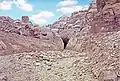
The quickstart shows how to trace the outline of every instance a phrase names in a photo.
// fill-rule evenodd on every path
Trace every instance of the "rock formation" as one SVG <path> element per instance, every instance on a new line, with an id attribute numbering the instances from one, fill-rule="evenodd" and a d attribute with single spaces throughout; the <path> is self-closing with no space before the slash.
<path id="1" fill-rule="evenodd" d="M 69 44 L 67 48 L 69 48 L 77 50 L 81 50 L 81 47 L 78 46 L 81 46 L 82 43 L 81 44 L 82 40 L 80 43 L 80 39 L 81 39 L 85 41 L 86 40 L 87 41 L 92 40 L 91 37 L 91 36 L 95 37 L 93 36 L 97 37 L 96 39 L 100 37 L 95 36 L 97 35 L 99 36 L 100 33 L 102 37 L 102 33 L 109 33 L 111 32 L 115 34 L 120 30 L 119 23 L 119 9 L 116 9 L 119 7 L 118 3 L 119 5 L 119 1 L 116 2 L 116 3 L 109 1 L 105 0 L 107 1 L 101 1 L 97 0 L 96 2 L 98 8 L 97 9 L 99 12 L 97 12 L 97 11 L 89 8 L 88 12 L 86 14 L 86 22 L 87 26 L 86 24 L 87 27 L 85 27 L 82 29 L 87 28 L 87 34 L 84 36 L 85 35 L 81 35 L 82 31 L 80 33 L 76 33 L 76 36 L 72 37 L 70 40 Z M 103 2 L 105 2 L 105 4 L 103 8 L 101 7 L 100 6 L 101 10 L 99 9 L 98 9 L 99 7 L 99 6 L 103 5 Z M 89 37 L 88 40 L 86 39 L 84 40 L 84 38 L 82 37 Z M 85 48 L 88 46 L 83 47 Z M 102 40 L 101 38 L 100 42 Z M 78 44 L 75 43 L 79 42 L 78 43 Z M 91 5 L 90 7 L 92 8 Z M 114 4 L 114 8 L 113 6 Z M 112 33 L 111 35 L 113 35 Z M 86 43 L 88 42 L 84 42 Z"/>
<path id="2" fill-rule="evenodd" d="M 87 24 L 85 22 L 85 18 L 87 11 L 81 11 L 77 12 L 71 13 L 73 14 L 69 17 L 63 17 L 59 18 L 59 20 L 52 24 L 47 26 L 47 27 L 51 28 L 51 30 L 57 33 L 62 39 L 64 43 L 64 48 L 66 48 L 66 45 L 72 36 L 73 36 L 77 33 L 79 33 L 82 29 L 86 27 Z M 55 30 L 57 31 L 54 31 Z"/>
<path id="3" fill-rule="evenodd" d="M 70 39 L 68 44 L 66 48 L 67 49 L 77 51 L 83 53 L 83 52 L 89 54 L 87 55 L 91 61 L 92 64 L 90 65 L 93 65 L 92 71 L 94 75 L 98 78 L 98 81 L 118 81 L 120 80 L 119 75 L 118 75 L 114 72 L 119 72 L 118 70 L 120 69 L 119 60 L 119 52 L 120 54 L 119 47 L 119 35 L 120 31 L 119 24 L 119 0 L 118 2 L 114 2 L 116 0 L 111 1 L 105 0 L 97 0 L 97 13 L 96 11 L 92 12 L 88 11 L 87 15 L 86 13 L 86 18 L 88 19 L 86 23 L 89 25 L 88 34 L 82 35 L 80 33 Z"/>
<path id="4" fill-rule="evenodd" d="M 120 30 L 119 25 L 120 13 L 119 15 L 120 11 L 119 6 L 120 2 L 117 0 L 99 0 L 95 1 L 97 2 L 97 8 L 99 12 L 98 11 L 95 15 L 94 13 L 94 16 L 91 20 L 93 21 L 89 22 L 92 27 L 91 28 L 91 32 L 97 33 L 100 32 L 108 32 L 119 31 Z"/>
<path id="5" fill-rule="evenodd" d="M 27 16 L 22 16 L 22 22 L 25 23 L 29 23 L 29 17 Z"/>
<path id="6" fill-rule="evenodd" d="M 0 19 L 0 48 L 1 52 L 0 50 L 0 55 L 12 54 L 16 53 L 29 52 L 35 51 L 50 50 L 63 50 L 64 48 L 62 40 L 60 37 L 56 36 L 56 34 L 49 29 L 47 28 L 40 28 L 35 26 L 30 23 L 28 23 L 28 19 L 26 16 L 22 17 L 23 21 L 22 22 L 17 20 L 17 21 L 14 20 L 9 17 L 1 16 Z M 23 20 L 26 19 L 27 19 L 27 20 Z"/>
<path id="7" fill-rule="evenodd" d="M 26 16 L 22 18 L 22 22 L 19 20 L 14 20 L 9 17 L 0 17 L 0 55 L 10 54 L 6 56 L 0 56 L 0 81 L 120 81 L 120 26 L 120 8 L 119 10 L 120 5 L 120 1 L 118 0 L 96 0 L 96 2 L 95 3 L 91 3 L 89 9 L 84 11 L 80 11 L 72 13 L 72 15 L 68 17 L 61 17 L 59 20 L 52 24 L 42 28 L 38 28 L 40 27 L 29 22 L 27 21 L 29 20 Z"/>

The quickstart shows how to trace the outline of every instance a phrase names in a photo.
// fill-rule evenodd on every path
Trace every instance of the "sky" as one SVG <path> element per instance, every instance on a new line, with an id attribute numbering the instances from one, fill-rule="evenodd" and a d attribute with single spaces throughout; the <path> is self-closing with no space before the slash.
<path id="1" fill-rule="evenodd" d="M 87 9 L 90 2 L 92 2 L 92 0 L 0 0 L 0 16 L 9 16 L 14 19 L 21 19 L 21 16 L 29 16 L 30 20 L 37 24 L 41 25 L 42 26 L 49 24 L 50 24 L 56 21 L 59 17 L 69 15 L 74 12 L 76 11 L 83 10 Z"/>

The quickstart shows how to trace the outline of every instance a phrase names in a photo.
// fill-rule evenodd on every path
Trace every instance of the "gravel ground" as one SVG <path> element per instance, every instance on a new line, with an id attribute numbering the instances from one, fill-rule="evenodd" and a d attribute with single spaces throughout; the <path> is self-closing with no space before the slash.
<path id="1" fill-rule="evenodd" d="M 0 56 L 0 81 L 98 81 L 93 74 L 90 69 L 90 61 L 88 59 L 87 55 L 84 53 L 80 53 L 72 51 L 70 51 L 66 50 L 62 52 L 58 51 L 42 51 L 38 53 L 33 52 L 29 53 L 13 54 L 15 55 Z"/>

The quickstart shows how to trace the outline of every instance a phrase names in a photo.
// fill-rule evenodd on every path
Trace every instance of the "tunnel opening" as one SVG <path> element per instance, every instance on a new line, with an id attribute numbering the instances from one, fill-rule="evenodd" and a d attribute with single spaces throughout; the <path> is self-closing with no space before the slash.
<path id="1" fill-rule="evenodd" d="M 42 33 L 43 36 L 47 36 L 47 33 Z"/>
<path id="2" fill-rule="evenodd" d="M 69 38 L 62 38 L 64 45 L 64 49 L 65 49 L 69 41 Z"/>

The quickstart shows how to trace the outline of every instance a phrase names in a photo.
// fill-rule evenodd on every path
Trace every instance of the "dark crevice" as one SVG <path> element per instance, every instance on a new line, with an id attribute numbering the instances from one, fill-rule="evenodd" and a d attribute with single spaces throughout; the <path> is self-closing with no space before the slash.
<path id="1" fill-rule="evenodd" d="M 62 38 L 64 45 L 64 49 L 65 49 L 69 41 L 69 38 Z"/>
<path id="2" fill-rule="evenodd" d="M 47 33 L 42 33 L 43 36 L 47 36 Z"/>

